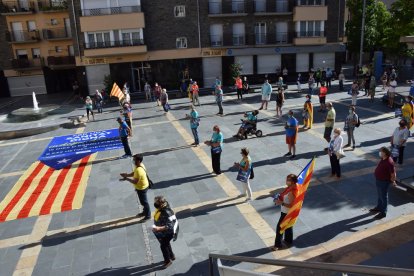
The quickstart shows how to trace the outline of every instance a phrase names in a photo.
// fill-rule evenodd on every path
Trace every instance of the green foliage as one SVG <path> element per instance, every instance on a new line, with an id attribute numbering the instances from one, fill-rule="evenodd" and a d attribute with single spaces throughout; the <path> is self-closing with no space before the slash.
<path id="1" fill-rule="evenodd" d="M 238 63 L 235 63 L 230 65 L 230 70 L 232 77 L 232 78 L 236 78 L 236 77 L 241 75 L 242 67 L 242 65 Z"/>
<path id="2" fill-rule="evenodd" d="M 113 83 L 114 83 L 112 78 L 110 74 L 109 75 L 105 75 L 104 78 L 103 82 L 104 88 L 107 93 L 110 93 L 112 89 Z"/>
<path id="3" fill-rule="evenodd" d="M 383 2 L 374 0 L 366 0 L 366 9 L 364 41 L 364 52 L 369 52 L 383 49 L 385 35 L 389 32 L 391 15 Z M 348 51 L 355 53 L 359 52 L 363 7 L 363 0 L 348 0 L 347 3 L 351 16 L 350 20 L 346 24 L 346 33 L 348 40 Z"/>

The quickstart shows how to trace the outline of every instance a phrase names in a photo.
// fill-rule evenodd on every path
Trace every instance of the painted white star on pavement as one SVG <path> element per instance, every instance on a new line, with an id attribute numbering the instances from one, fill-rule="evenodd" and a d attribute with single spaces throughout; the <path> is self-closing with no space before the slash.
<path id="1" fill-rule="evenodd" d="M 57 161 L 58 164 L 65 163 L 66 163 L 71 160 L 69 159 L 64 158 L 64 159 Z"/>

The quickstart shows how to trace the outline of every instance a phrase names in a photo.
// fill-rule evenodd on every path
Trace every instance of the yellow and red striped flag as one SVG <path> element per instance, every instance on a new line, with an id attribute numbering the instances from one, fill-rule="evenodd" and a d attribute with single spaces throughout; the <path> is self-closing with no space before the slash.
<path id="1" fill-rule="evenodd" d="M 16 183 L 0 204 L 0 222 L 8 221 L 12 220 L 73 210 L 81 208 L 86 188 L 88 178 L 91 170 L 92 162 L 95 159 L 96 153 L 85 157 L 69 166 L 60 170 L 56 170 L 38 161 L 32 164 L 25 172 Z"/>
<path id="2" fill-rule="evenodd" d="M 124 93 L 122 91 L 116 83 L 114 83 L 110 94 L 110 97 L 117 97 L 118 99 L 122 99 L 124 97 Z"/>
<path id="3" fill-rule="evenodd" d="M 286 229 L 291 227 L 295 224 L 300 212 L 304 200 L 305 194 L 309 185 L 313 174 L 315 163 L 315 158 L 313 158 L 301 172 L 298 177 L 297 189 L 297 193 L 291 207 L 283 220 L 280 225 L 280 233 L 283 234 Z"/>

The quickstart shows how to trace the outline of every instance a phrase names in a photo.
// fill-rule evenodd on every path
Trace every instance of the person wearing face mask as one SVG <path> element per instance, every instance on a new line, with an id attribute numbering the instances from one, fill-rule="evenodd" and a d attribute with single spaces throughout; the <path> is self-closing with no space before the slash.
<path id="1" fill-rule="evenodd" d="M 347 133 L 348 139 L 348 143 L 343 147 L 350 147 L 351 145 L 351 140 L 352 142 L 352 148 L 355 149 L 355 141 L 354 134 L 355 126 L 357 125 L 358 121 L 358 116 L 355 111 L 355 106 L 350 105 L 349 112 L 345 120 L 345 124 L 344 129 Z"/>
<path id="2" fill-rule="evenodd" d="M 154 206 L 156 209 L 154 216 L 154 225 L 152 226 L 152 230 L 158 241 L 159 241 L 164 260 L 164 264 L 163 267 L 164 269 L 171 265 L 176 258 L 172 250 L 171 243 L 170 245 L 171 240 L 176 240 L 178 232 L 178 221 L 173 211 L 170 207 L 166 199 L 162 196 L 158 196 L 154 198 Z"/>
<path id="3" fill-rule="evenodd" d="M 330 101 L 326 104 L 328 111 L 325 121 L 324 137 L 327 142 L 329 143 L 331 139 L 331 134 L 335 124 L 336 114 L 336 112 L 334 108 L 333 109 L 333 105 Z M 327 150 L 327 148 L 324 149 Z"/>
<path id="4" fill-rule="evenodd" d="M 306 95 L 306 100 L 304 106 L 303 112 L 304 126 L 305 130 L 306 128 L 310 129 L 312 128 L 313 120 L 313 105 L 311 101 L 311 95 Z"/>
<path id="5" fill-rule="evenodd" d="M 405 120 L 407 122 L 407 126 L 408 130 L 411 130 L 412 127 L 414 122 L 414 107 L 413 98 L 412 96 L 408 96 L 405 98 L 405 102 L 401 109 L 402 115 L 402 116 Z"/>
<path id="6" fill-rule="evenodd" d="M 286 144 L 288 145 L 288 149 L 289 151 L 283 156 L 290 156 L 290 159 L 294 159 L 296 156 L 296 144 L 298 129 L 298 124 L 299 126 L 298 120 L 294 117 L 294 113 L 291 109 L 288 113 L 288 119 L 285 125 L 286 135 Z"/>
<path id="7" fill-rule="evenodd" d="M 147 197 L 147 192 L 149 188 L 149 183 L 148 178 L 144 164 L 142 163 L 143 159 L 143 155 L 135 154 L 133 158 L 134 171 L 130 173 L 122 173 L 120 174 L 122 178 L 121 181 L 127 181 L 134 185 L 137 194 L 140 202 L 143 207 L 143 211 L 137 214 L 137 217 L 144 217 L 143 220 L 147 220 L 150 219 L 151 212 L 150 209 Z"/>
<path id="8" fill-rule="evenodd" d="M 380 161 L 377 166 L 374 173 L 376 180 L 377 193 L 378 197 L 377 203 L 376 207 L 369 210 L 369 212 L 374 213 L 379 213 L 373 218 L 378 219 L 386 218 L 388 199 L 388 190 L 391 183 L 395 188 L 396 184 L 396 172 L 395 168 L 394 163 L 391 157 L 391 153 L 389 149 L 385 147 L 382 147 L 379 152 Z"/>
<path id="9" fill-rule="evenodd" d="M 393 148 L 397 148 L 398 150 L 398 155 L 392 156 L 395 163 L 398 159 L 398 164 L 403 164 L 403 160 L 405 145 L 406 147 L 407 140 L 410 135 L 410 133 L 408 129 L 407 128 L 407 124 L 406 122 L 403 118 L 399 123 L 399 127 L 397 127 L 394 131 L 392 136 L 391 137 L 391 147 Z"/>
<path id="10" fill-rule="evenodd" d="M 221 170 L 220 161 L 223 143 L 224 140 L 223 135 L 220 131 L 219 125 L 215 125 L 213 128 L 213 133 L 212 137 L 209 141 L 205 141 L 204 143 L 209 146 L 211 147 L 211 151 L 212 165 L 213 171 L 218 175 L 222 174 Z"/>
<path id="11" fill-rule="evenodd" d="M 331 176 L 335 176 L 339 179 L 341 176 L 341 169 L 339 160 L 343 154 L 342 145 L 343 147 L 343 139 L 341 135 L 341 129 L 336 127 L 333 133 L 333 139 L 330 141 L 328 149 L 328 154 L 330 159 L 331 169 Z"/>
<path id="12" fill-rule="evenodd" d="M 289 174 L 286 179 L 286 183 L 287 187 L 282 193 L 275 195 L 273 200 L 275 205 L 281 205 L 281 214 L 276 229 L 276 234 L 274 246 L 271 249 L 274 251 L 282 249 L 282 239 L 284 234 L 284 242 L 289 248 L 293 242 L 293 227 L 287 228 L 283 234 L 280 234 L 281 227 L 280 226 L 283 220 L 291 208 L 296 197 L 298 192 L 297 183 L 298 179 L 296 175 L 292 174 Z"/>

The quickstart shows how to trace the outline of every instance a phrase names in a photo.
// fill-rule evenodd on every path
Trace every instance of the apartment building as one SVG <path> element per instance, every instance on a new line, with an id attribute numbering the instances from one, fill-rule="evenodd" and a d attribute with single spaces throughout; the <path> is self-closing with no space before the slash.
<path id="1" fill-rule="evenodd" d="M 7 28 L 6 39 L 10 47 L 9 59 L 10 63 L 4 70 L 4 74 L 7 80 L 11 96 L 28 95 L 34 91 L 37 93 L 55 93 L 67 90 L 71 90 L 71 83 L 76 79 L 76 75 L 73 43 L 72 38 L 72 31 L 69 16 L 67 3 L 63 0 L 38 1 L 24 0 L 18 0 L 16 1 L 2 1 L 1 10 L 1 16 L 5 19 Z"/>
<path id="2" fill-rule="evenodd" d="M 10 46 L 6 40 L 7 26 L 6 21 L 4 17 L 0 16 L 0 97 L 6 97 L 10 96 L 10 93 L 8 88 L 7 79 L 4 75 L 4 71 L 3 70 L 8 67 L 9 67 L 10 47 Z M 1 7 L 0 5 L 0 9 L 1 11 Z"/>

